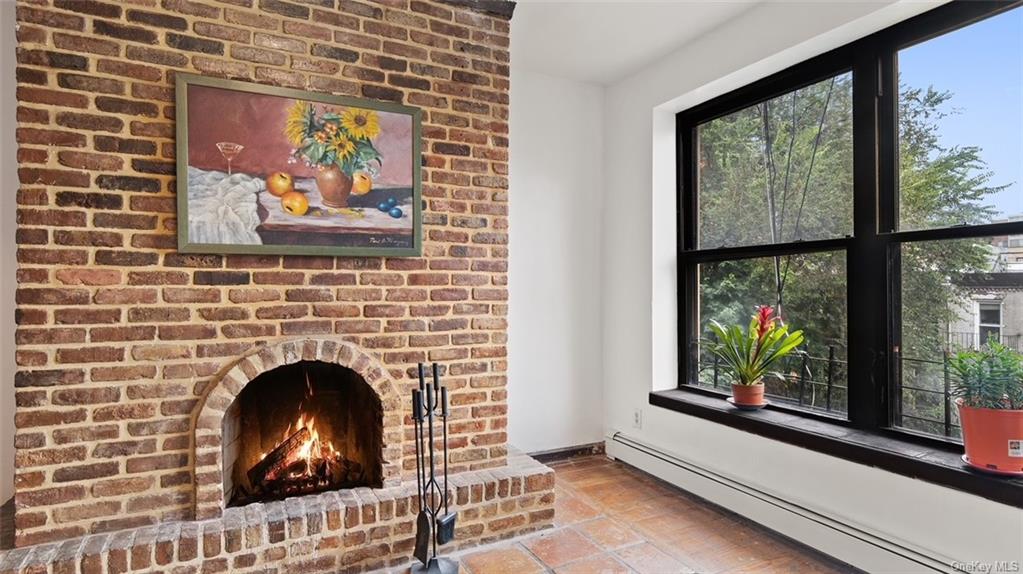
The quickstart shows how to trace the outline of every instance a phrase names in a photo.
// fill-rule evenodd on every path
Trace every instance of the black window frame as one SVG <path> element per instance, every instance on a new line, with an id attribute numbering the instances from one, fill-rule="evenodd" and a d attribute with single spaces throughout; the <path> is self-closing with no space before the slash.
<path id="1" fill-rule="evenodd" d="M 897 350 L 900 339 L 900 245 L 912 242 L 1023 234 L 1023 221 L 898 231 L 898 51 L 1022 6 L 1023 1 L 970 1 L 956 0 L 676 114 L 677 182 L 678 390 L 722 397 L 722 392 L 695 385 L 697 366 L 692 354 L 698 334 L 698 264 L 711 262 L 830 251 L 846 251 L 848 366 L 848 420 L 774 403 L 768 408 L 880 435 L 948 450 L 960 449 L 957 439 L 915 432 L 892 424 L 899 391 Z M 848 71 L 853 74 L 853 235 L 840 238 L 746 246 L 701 249 L 698 245 L 698 201 L 695 136 L 699 125 Z"/>

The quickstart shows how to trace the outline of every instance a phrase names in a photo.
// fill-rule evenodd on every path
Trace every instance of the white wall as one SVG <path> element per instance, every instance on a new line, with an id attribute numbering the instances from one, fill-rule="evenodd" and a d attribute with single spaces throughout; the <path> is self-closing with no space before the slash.
<path id="1" fill-rule="evenodd" d="M 14 424 L 14 302 L 16 258 L 15 230 L 17 178 L 15 132 L 15 2 L 0 2 L 0 90 L 0 505 L 13 496 Z"/>
<path id="2" fill-rule="evenodd" d="M 509 392 L 509 437 L 511 444 L 524 451 L 534 452 L 598 442 L 603 439 L 601 368 L 601 285 L 600 276 L 603 89 L 597 86 L 530 72 L 513 65 L 511 83 L 510 263 Z M 529 40 L 513 36 L 513 63 L 515 43 Z"/>
<path id="3" fill-rule="evenodd" d="M 924 2 L 878 3 L 813 2 L 771 3 L 763 4 L 610 87 L 605 92 L 605 188 L 603 282 L 604 350 L 604 386 L 605 425 L 610 436 L 615 430 L 693 463 L 862 529 L 883 539 L 899 542 L 941 562 L 953 560 L 1023 560 L 1023 511 L 984 499 L 805 450 L 648 405 L 648 391 L 676 387 L 674 113 L 935 6 Z M 754 499 L 688 473 L 679 473 L 628 448 L 613 448 L 617 456 L 659 474 L 703 496 L 867 570 L 896 572 L 923 568 L 813 525 L 809 525 L 776 508 L 765 508 Z M 643 428 L 632 428 L 633 411 L 643 410 Z M 623 201 L 618 190 L 629 190 L 628 201 Z"/>

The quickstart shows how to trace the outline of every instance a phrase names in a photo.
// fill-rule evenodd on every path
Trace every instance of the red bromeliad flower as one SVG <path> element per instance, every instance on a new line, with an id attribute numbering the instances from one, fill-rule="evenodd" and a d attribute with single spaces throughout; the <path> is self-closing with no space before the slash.
<path id="1" fill-rule="evenodd" d="M 774 312 L 774 308 L 768 305 L 764 305 L 757 307 L 756 320 L 756 329 L 758 340 L 762 340 L 772 329 L 777 318 L 773 316 Z"/>

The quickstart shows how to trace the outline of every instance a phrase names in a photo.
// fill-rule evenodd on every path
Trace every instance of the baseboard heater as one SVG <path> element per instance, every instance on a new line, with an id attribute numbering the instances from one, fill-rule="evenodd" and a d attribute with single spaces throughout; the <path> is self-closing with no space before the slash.
<path id="1" fill-rule="evenodd" d="M 637 451 L 707 480 L 754 498 L 764 503 L 845 535 L 909 561 L 937 572 L 948 572 L 954 560 L 935 556 L 868 531 L 856 526 L 836 519 L 735 480 L 705 467 L 681 459 L 670 453 L 628 437 L 616 431 L 609 439 L 613 442 Z"/>

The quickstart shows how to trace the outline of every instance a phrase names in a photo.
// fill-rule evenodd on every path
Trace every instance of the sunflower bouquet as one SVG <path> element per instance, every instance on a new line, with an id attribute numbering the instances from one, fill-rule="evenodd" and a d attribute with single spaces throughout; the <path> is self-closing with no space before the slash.
<path id="1" fill-rule="evenodd" d="M 328 110 L 325 105 L 319 115 L 309 101 L 296 100 L 289 110 L 285 127 L 285 135 L 294 148 L 292 154 L 294 160 L 304 161 L 307 166 L 326 168 L 335 165 L 350 178 L 355 172 L 367 170 L 372 162 L 382 164 L 382 157 L 371 141 L 380 133 L 379 117 L 375 111 L 357 108 L 346 108 L 339 111 Z"/>

